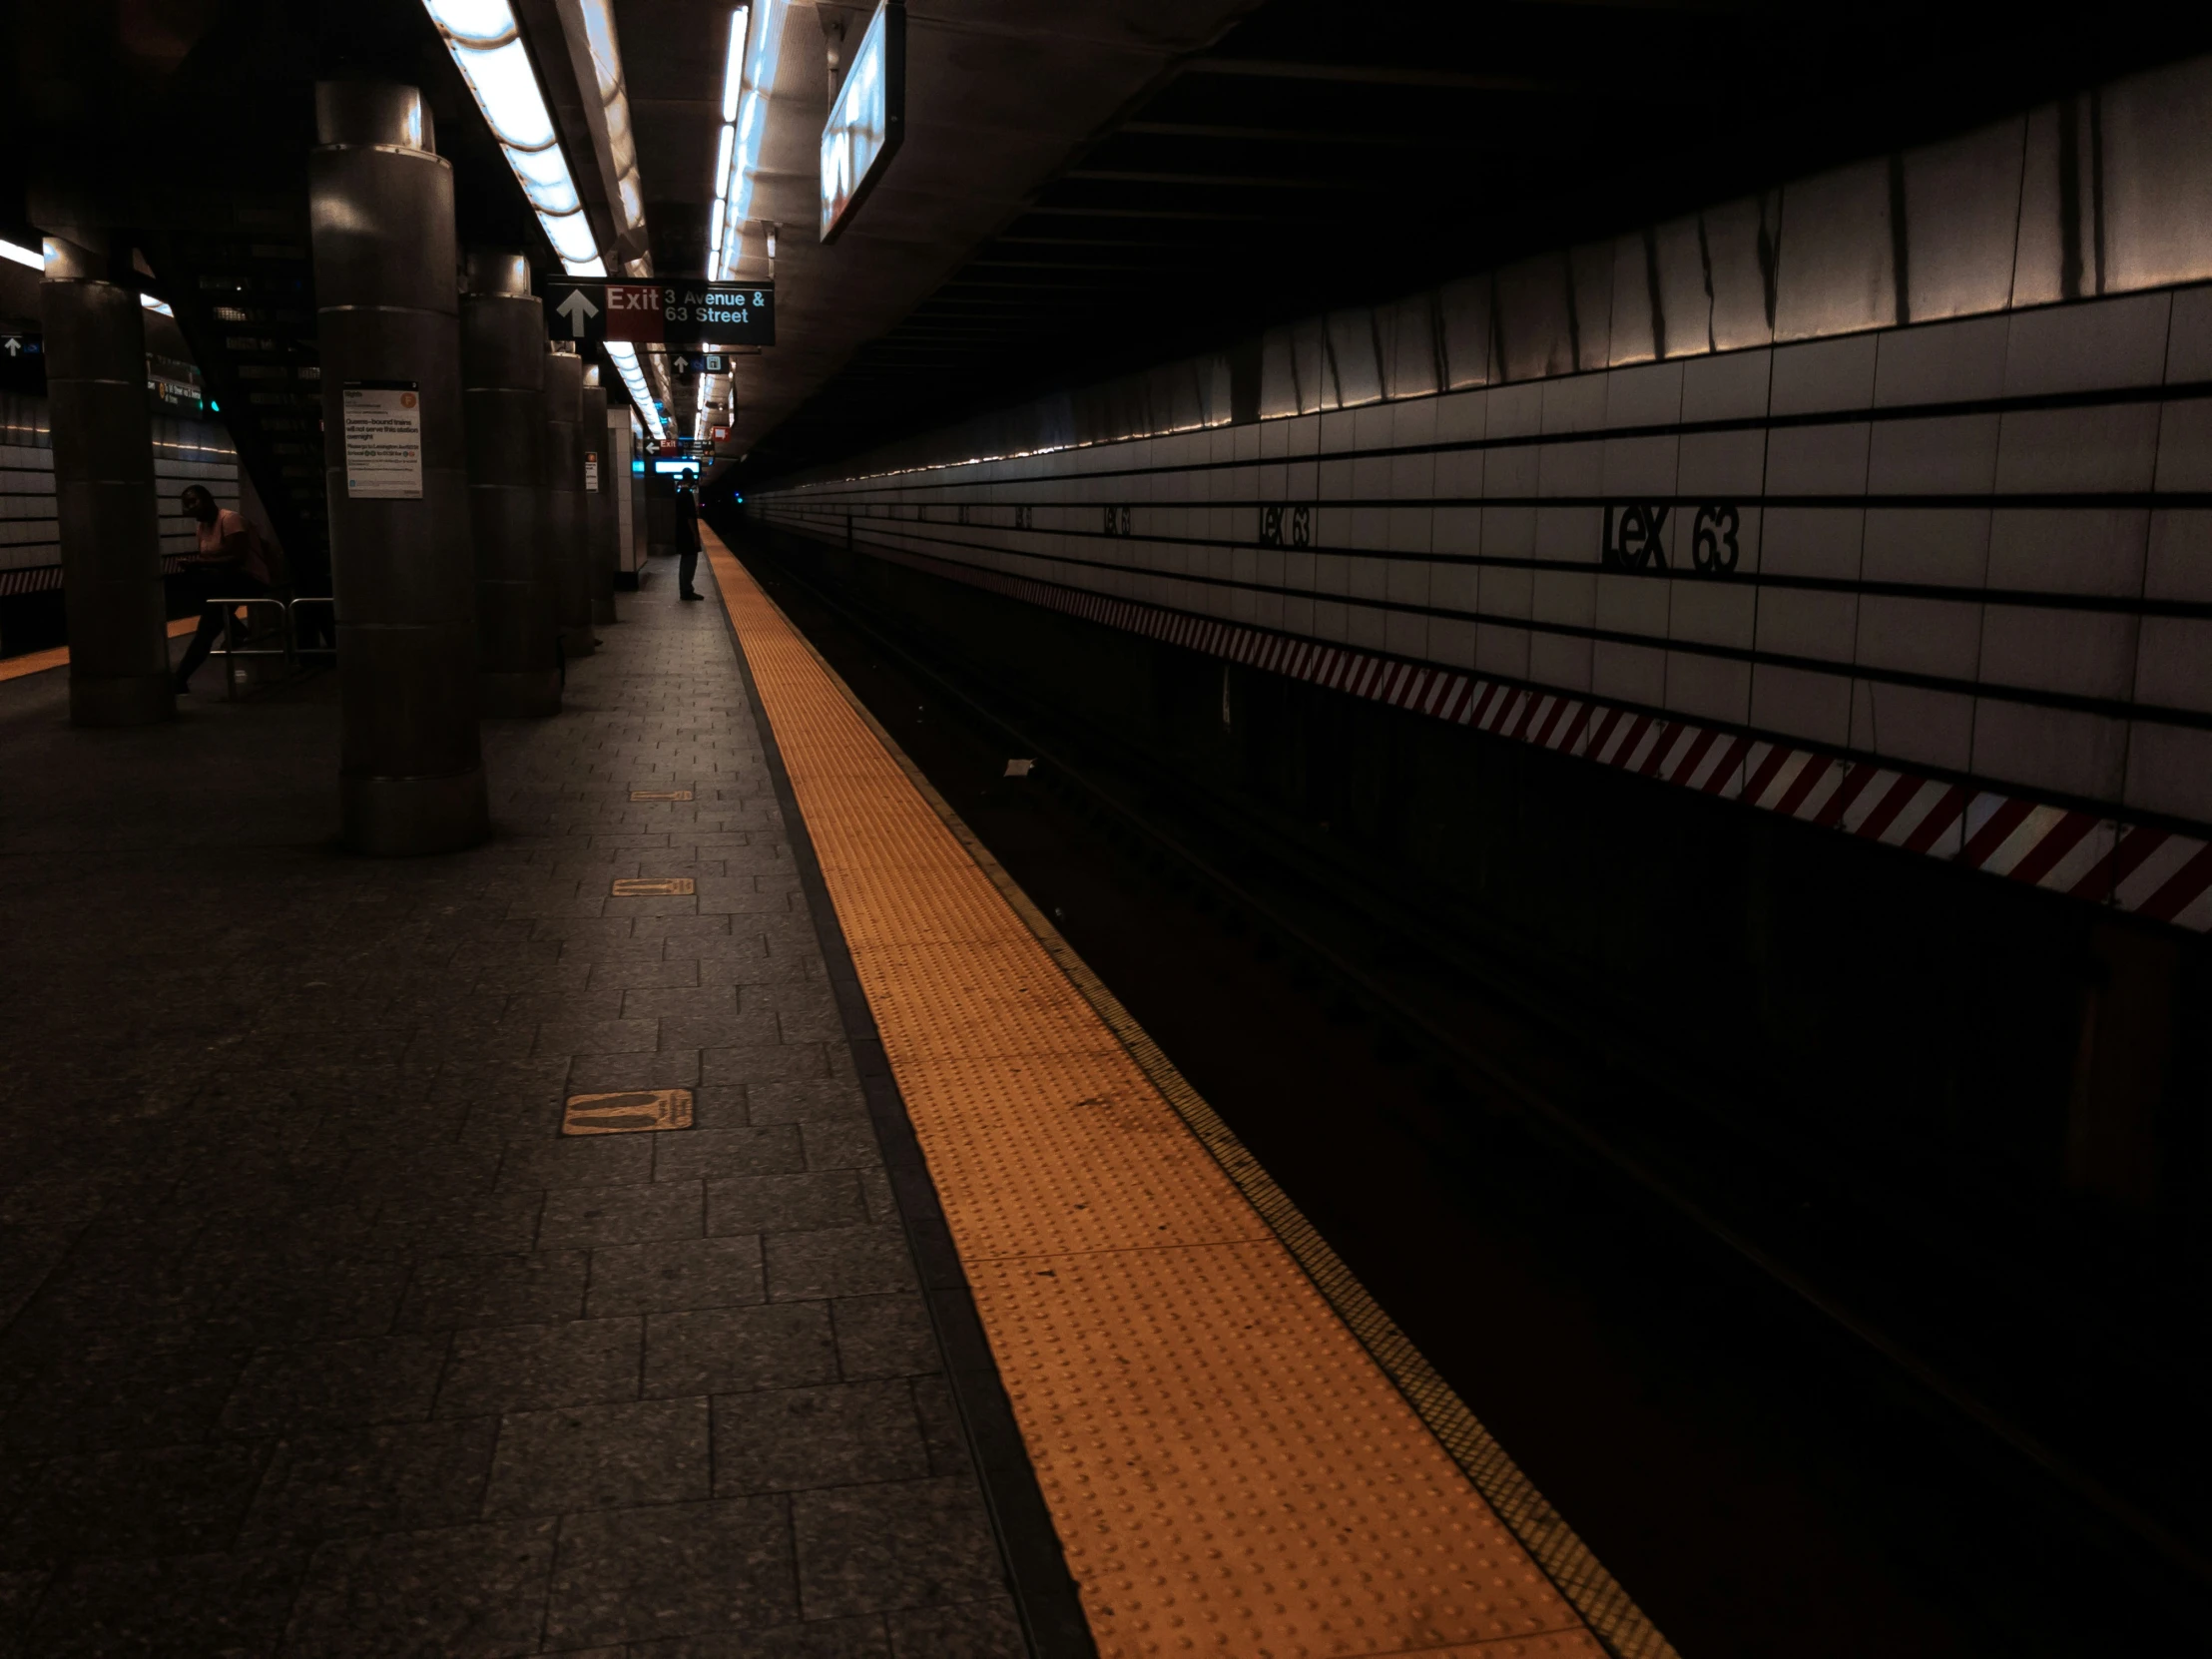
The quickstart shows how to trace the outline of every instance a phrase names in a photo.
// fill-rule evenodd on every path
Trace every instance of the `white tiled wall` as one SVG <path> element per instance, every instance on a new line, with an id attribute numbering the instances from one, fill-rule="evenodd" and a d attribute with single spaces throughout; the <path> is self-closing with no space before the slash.
<path id="1" fill-rule="evenodd" d="M 58 585 L 61 555 L 54 493 L 50 428 L 43 397 L 0 393 L 0 571 L 53 571 L 44 585 Z M 183 512 L 177 497 L 189 482 L 206 484 L 222 506 L 237 508 L 240 494 L 236 456 L 227 434 L 215 423 L 157 415 L 152 419 L 154 460 L 163 555 L 190 553 L 196 546 L 195 527 Z"/>
<path id="2" fill-rule="evenodd" d="M 2212 823 L 2212 238 L 2199 205 L 2212 189 L 2212 59 L 2102 88 L 2103 174 L 2084 178 L 2070 226 L 2053 179 L 2059 121 L 2084 118 L 2077 100 L 1892 162 L 1881 158 L 1607 246 L 1551 256 L 1371 312 L 1336 313 L 1267 338 L 1259 421 L 967 462 L 976 428 L 920 439 L 760 499 L 771 521 L 871 544 L 1519 680 L 2053 795 Z M 1609 516 L 1642 503 L 1669 510 L 1665 573 L 1609 569 L 1599 558 Z M 1125 408 L 1140 380 L 1157 406 L 1227 420 L 1225 358 L 1121 382 Z M 1734 573 L 1701 574 L 1689 554 L 1699 506 L 1736 509 Z M 1264 546 L 1263 513 L 1305 511 L 1309 545 Z M 1035 434 L 1018 409 L 996 419 L 997 436 Z M 1105 529 L 1107 507 L 1129 512 L 1126 534 Z M 1892 242 L 1902 195 L 1908 246 Z"/>

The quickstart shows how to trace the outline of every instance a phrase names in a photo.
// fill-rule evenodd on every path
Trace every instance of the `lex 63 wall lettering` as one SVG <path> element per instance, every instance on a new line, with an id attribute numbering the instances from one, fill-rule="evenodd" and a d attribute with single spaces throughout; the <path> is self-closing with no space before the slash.
<path id="1" fill-rule="evenodd" d="M 1605 508 L 1599 563 L 1607 569 L 1653 573 L 1680 569 L 1716 578 L 1735 575 L 1742 557 L 1743 516 L 1737 503 L 1609 503 Z"/>
<path id="2" fill-rule="evenodd" d="M 1310 505 L 1262 506 L 1260 513 L 1258 541 L 1264 547 L 1306 548 L 1313 544 L 1316 510 Z"/>

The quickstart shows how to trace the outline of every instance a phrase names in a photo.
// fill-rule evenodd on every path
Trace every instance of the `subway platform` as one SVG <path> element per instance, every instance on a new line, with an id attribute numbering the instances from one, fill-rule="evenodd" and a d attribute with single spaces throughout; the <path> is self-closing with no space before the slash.
<path id="1" fill-rule="evenodd" d="M 1220 1124 L 718 543 L 707 605 L 681 605 L 667 576 L 650 582 L 571 677 L 558 719 L 486 725 L 495 835 L 466 854 L 375 862 L 334 846 L 337 705 L 328 678 L 236 704 L 202 695 L 174 728 L 73 732 L 59 673 L 0 683 L 0 770 L 22 781 L 0 804 L 7 1107 L 0 1130 L 0 1655 L 624 1655 L 662 1659 L 1117 1655 L 1661 1655 L 1672 1651 Z"/>

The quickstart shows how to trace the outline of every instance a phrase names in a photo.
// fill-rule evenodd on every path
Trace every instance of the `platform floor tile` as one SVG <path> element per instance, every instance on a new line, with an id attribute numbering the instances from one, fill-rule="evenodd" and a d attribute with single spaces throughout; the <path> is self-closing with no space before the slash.
<path id="1" fill-rule="evenodd" d="M 663 569 L 572 671 L 559 718 L 485 726 L 495 835 L 452 857 L 367 860 L 335 847 L 339 724 L 334 677 L 228 703 L 212 666 L 174 725 L 132 733 L 71 731 L 64 672 L 0 677 L 0 1659 L 449 1659 L 565 1653 L 608 1659 L 1017 1659 L 1026 1652 L 971 1450 L 952 1422 L 949 1387 L 726 624 L 713 605 L 681 605 Z M 571 1096 L 690 1090 L 691 1127 L 563 1137 Z M 628 881 L 690 883 L 690 892 L 616 893 Z"/>

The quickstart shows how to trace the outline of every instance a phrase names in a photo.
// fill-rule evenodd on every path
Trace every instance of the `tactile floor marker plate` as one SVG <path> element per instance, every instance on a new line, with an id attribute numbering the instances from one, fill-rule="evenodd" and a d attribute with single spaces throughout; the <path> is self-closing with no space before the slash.
<path id="1" fill-rule="evenodd" d="M 696 894 L 696 883 L 693 877 L 634 877 L 612 879 L 610 896 L 690 896 Z"/>
<path id="2" fill-rule="evenodd" d="M 566 1136 L 592 1135 L 689 1129 L 693 1123 L 694 1096 L 690 1089 L 670 1088 L 575 1095 L 566 1100 L 561 1133 Z"/>
<path id="3" fill-rule="evenodd" d="M 1602 1648 L 1104 1022 L 1064 975 L 747 574 L 711 534 L 707 546 L 923 1152 L 1104 1659 L 1210 1654 L 1246 1659 L 1524 1654 L 1600 1659 Z"/>

